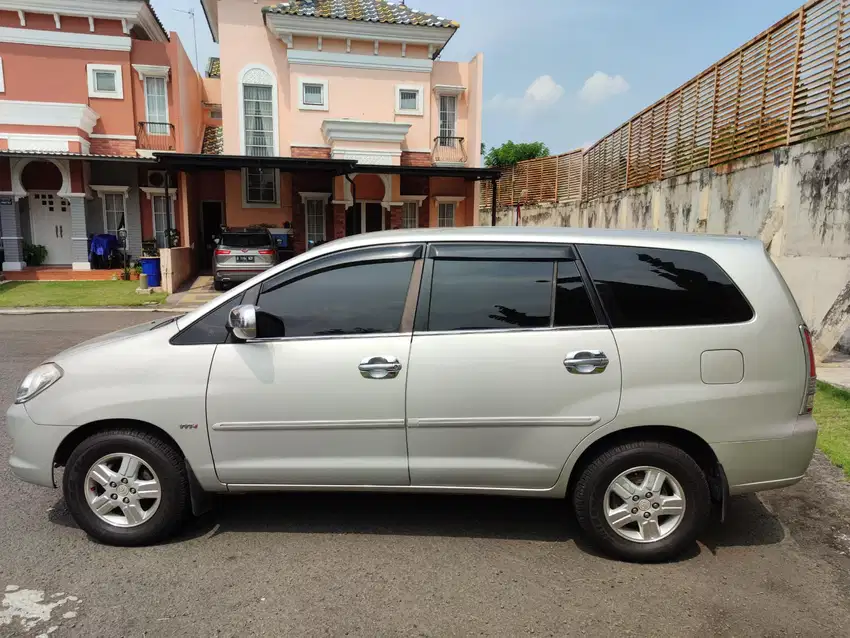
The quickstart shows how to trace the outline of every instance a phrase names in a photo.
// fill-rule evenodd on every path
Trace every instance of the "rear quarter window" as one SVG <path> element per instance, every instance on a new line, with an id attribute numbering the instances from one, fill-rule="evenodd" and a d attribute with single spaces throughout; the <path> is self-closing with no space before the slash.
<path id="1" fill-rule="evenodd" d="M 703 254 L 690 251 L 637 247 L 593 245 L 577 246 L 614 328 L 658 327 L 729 324 L 749 321 L 754 316 L 751 306 L 729 277 L 715 261 Z"/>

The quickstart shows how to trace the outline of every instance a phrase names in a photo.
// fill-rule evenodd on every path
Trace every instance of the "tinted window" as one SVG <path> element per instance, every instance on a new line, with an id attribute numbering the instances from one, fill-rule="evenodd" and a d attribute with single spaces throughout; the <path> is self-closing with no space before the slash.
<path id="1" fill-rule="evenodd" d="M 612 246 L 587 246 L 579 246 L 580 253 L 597 288 L 614 327 L 639 327 L 723 324 L 747 321 L 754 316 L 750 306 L 729 278 L 715 262 L 703 254 L 688 251 Z"/>
<path id="2" fill-rule="evenodd" d="M 230 247 L 243 248 L 253 248 L 266 247 L 270 245 L 271 241 L 268 234 L 262 233 L 223 233 L 221 241 L 221 245 Z"/>
<path id="3" fill-rule="evenodd" d="M 228 335 L 227 323 L 231 309 L 241 304 L 244 295 L 238 295 L 214 310 L 172 339 L 172 344 L 179 345 L 220 344 L 225 343 Z"/>
<path id="4" fill-rule="evenodd" d="M 263 292 L 257 301 L 260 309 L 275 316 L 284 334 L 261 334 L 260 337 L 277 336 L 295 337 L 397 332 L 400 326 L 413 268 L 413 261 L 397 261 L 360 264 L 319 272 Z"/>
<path id="5" fill-rule="evenodd" d="M 429 331 L 445 331 L 471 329 L 535 328 L 550 326 L 553 268 L 553 262 L 492 261 L 486 260 L 438 260 L 434 264 L 430 306 Z"/>
<path id="6" fill-rule="evenodd" d="M 558 262 L 554 318 L 554 325 L 560 327 L 584 326 L 595 325 L 599 324 L 577 266 L 575 262 Z"/>

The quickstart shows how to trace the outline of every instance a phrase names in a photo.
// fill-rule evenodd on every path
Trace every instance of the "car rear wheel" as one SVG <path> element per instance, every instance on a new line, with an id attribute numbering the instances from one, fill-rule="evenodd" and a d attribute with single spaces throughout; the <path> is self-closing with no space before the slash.
<path id="1" fill-rule="evenodd" d="M 63 482 L 65 500 L 74 519 L 83 530 L 95 539 L 110 545 L 135 546 L 155 543 L 172 535 L 184 520 L 189 510 L 189 488 L 182 457 L 171 445 L 152 435 L 133 430 L 120 429 L 100 432 L 84 440 L 72 453 L 66 466 Z"/>
<path id="2" fill-rule="evenodd" d="M 215 291 L 223 291 L 224 289 L 224 283 L 220 281 L 216 280 L 214 280 L 213 286 Z"/>
<path id="3" fill-rule="evenodd" d="M 670 444 L 653 441 L 643 441 L 619 445 L 601 454 L 586 466 L 579 477 L 573 492 L 573 503 L 580 526 L 591 541 L 606 553 L 624 560 L 638 562 L 656 562 L 674 558 L 693 545 L 707 522 L 711 508 L 709 487 L 702 469 L 686 452 Z"/>

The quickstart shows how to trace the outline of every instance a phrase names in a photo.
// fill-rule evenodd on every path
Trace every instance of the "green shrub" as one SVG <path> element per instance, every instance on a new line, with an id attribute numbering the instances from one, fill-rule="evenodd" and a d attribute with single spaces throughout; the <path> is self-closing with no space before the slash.
<path id="1" fill-rule="evenodd" d="M 24 260 L 28 266 L 41 266 L 46 260 L 48 252 L 45 246 L 26 243 L 24 245 Z"/>

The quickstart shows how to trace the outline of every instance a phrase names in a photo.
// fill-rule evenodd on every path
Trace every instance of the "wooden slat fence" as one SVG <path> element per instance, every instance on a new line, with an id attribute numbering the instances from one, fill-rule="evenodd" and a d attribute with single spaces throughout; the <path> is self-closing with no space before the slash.
<path id="1" fill-rule="evenodd" d="M 813 0 L 768 29 L 585 150 L 522 162 L 504 171 L 499 186 L 499 205 L 574 201 L 599 197 L 840 130 L 850 128 L 850 0 Z M 481 206 L 489 209 L 492 199 L 491 186 L 482 184 Z"/>

